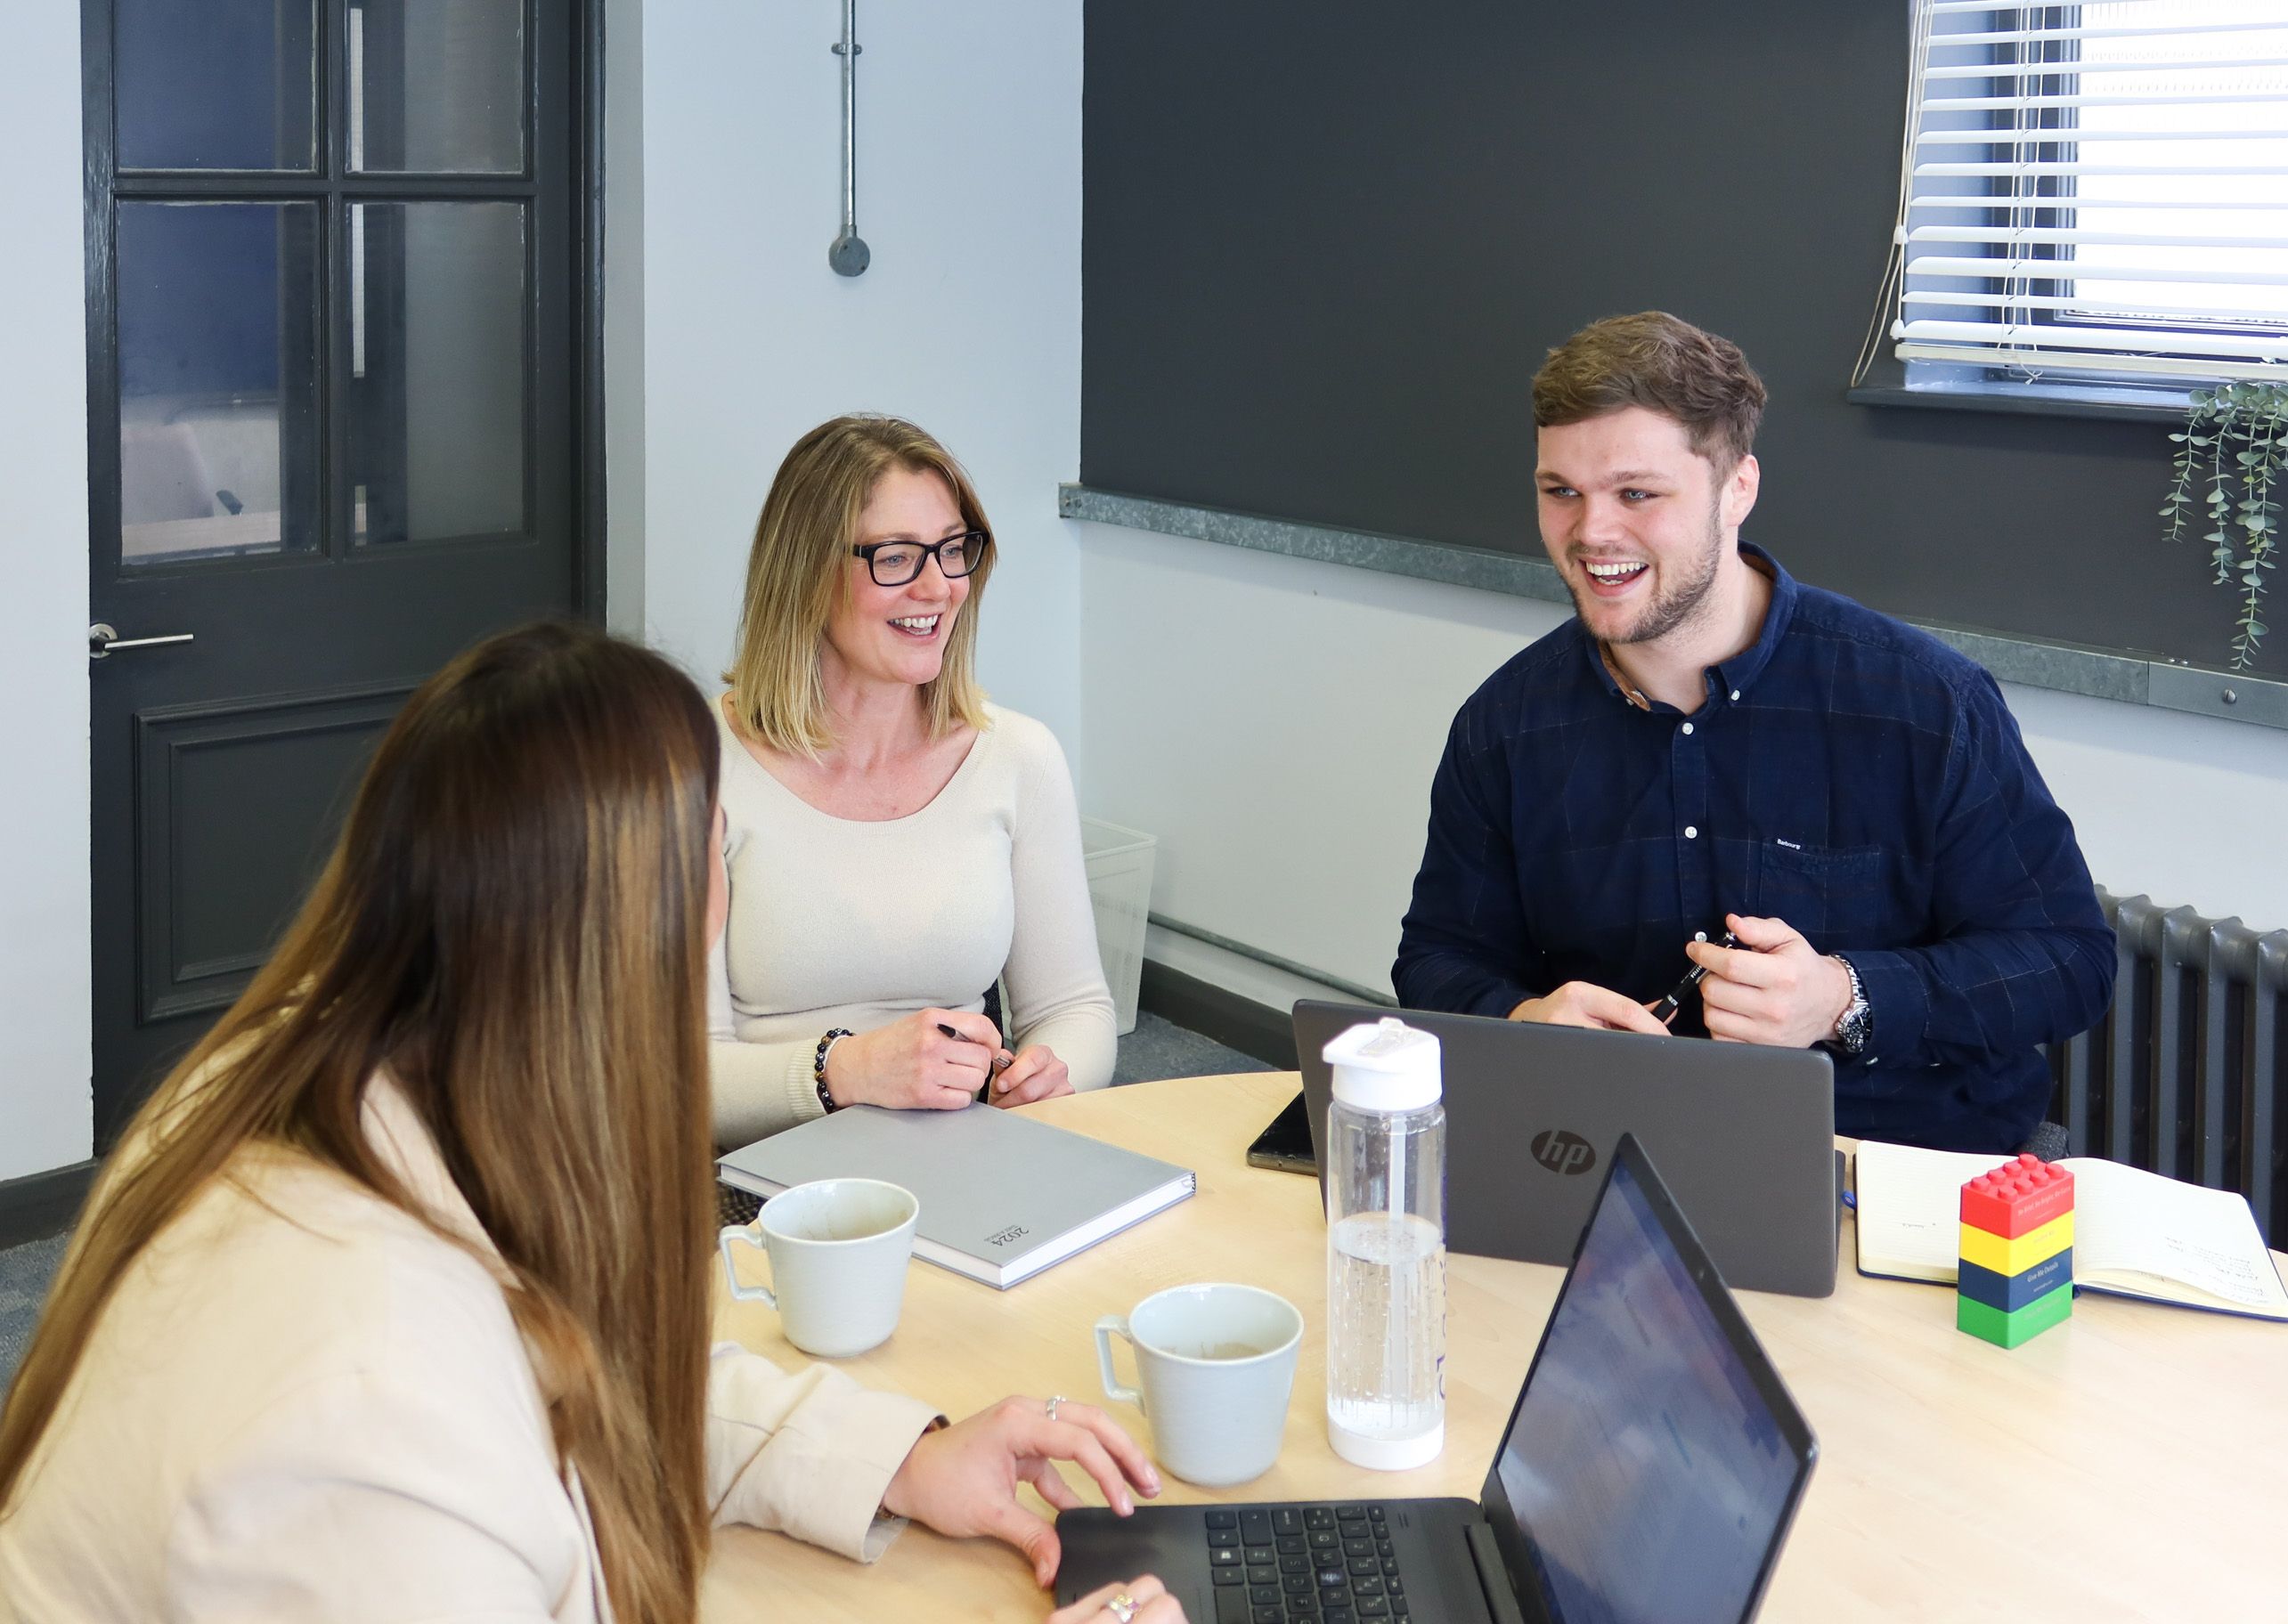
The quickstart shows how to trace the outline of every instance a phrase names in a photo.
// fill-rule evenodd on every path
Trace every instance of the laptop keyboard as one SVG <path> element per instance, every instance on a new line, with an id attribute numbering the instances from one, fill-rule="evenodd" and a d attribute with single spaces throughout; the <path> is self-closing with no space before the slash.
<path id="1" fill-rule="evenodd" d="M 1340 1504 L 1250 1508 L 1211 1508 L 1205 1514 L 1217 1624 L 1359 1624 L 1363 1620 L 1404 1620 L 1409 1617 L 1408 1604 L 1381 1505 Z"/>

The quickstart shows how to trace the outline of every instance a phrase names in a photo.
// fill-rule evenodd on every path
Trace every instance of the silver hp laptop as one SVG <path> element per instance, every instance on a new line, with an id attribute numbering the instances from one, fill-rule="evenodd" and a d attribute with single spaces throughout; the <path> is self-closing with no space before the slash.
<path id="1" fill-rule="evenodd" d="M 1196 1624 L 1743 1624 L 1757 1612 L 1817 1456 L 1813 1434 L 1641 1147 L 1624 1133 L 1605 1161 L 1600 1190 L 1477 1504 L 1456 1498 L 1234 1506 L 1141 1506 L 1127 1520 L 1097 1507 L 1062 1514 L 1058 1603 L 1144 1571 L 1158 1574 Z"/>
<path id="2" fill-rule="evenodd" d="M 1819 1297 L 1833 1294 L 1838 1248 L 1840 1158 L 1834 1148 L 1832 1068 L 1825 1053 L 1405 1011 L 1395 1013 L 1440 1039 L 1447 1128 L 1446 1243 L 1452 1251 L 1559 1265 L 1569 1258 L 1595 1199 L 1599 1179 L 1624 1132 L 1633 1132 L 1658 1161 L 1727 1283 L 1733 1287 Z M 1320 1052 L 1349 1025 L 1394 1014 L 1389 1009 L 1301 1000 L 1291 1016 L 1315 1158 L 1321 1150 L 1331 1080 Z"/>

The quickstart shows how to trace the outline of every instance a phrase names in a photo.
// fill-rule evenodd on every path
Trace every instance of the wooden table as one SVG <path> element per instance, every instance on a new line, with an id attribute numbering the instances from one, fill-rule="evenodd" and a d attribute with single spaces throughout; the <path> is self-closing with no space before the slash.
<path id="1" fill-rule="evenodd" d="M 2288 1327 L 2085 1295 L 2068 1324 L 2014 1352 L 2000 1351 L 1956 1331 L 1949 1291 L 1857 1276 L 1847 1228 L 1837 1294 L 1826 1301 L 1742 1293 L 1741 1304 L 1818 1433 L 1822 1455 L 1761 1616 L 1778 1624 L 1871 1619 L 2164 1620 L 2288 1618 L 2279 1541 L 2288 1520 Z M 1373 1474 L 1340 1463 L 1326 1444 L 1323 1420 L 1324 1225 L 1312 1179 L 1246 1166 L 1244 1147 L 1299 1087 L 1291 1073 L 1136 1084 L 1028 1108 L 1042 1119 L 1195 1168 L 1195 1198 L 1003 1294 L 916 1262 L 899 1331 L 881 1350 L 841 1363 L 861 1381 L 921 1395 L 958 1417 L 1012 1392 L 1099 1399 L 1092 1324 L 1170 1283 L 1224 1279 L 1265 1286 L 1296 1303 L 1307 1324 L 1282 1457 L 1270 1474 L 1237 1491 L 1203 1491 L 1168 1477 L 1168 1501 L 1477 1495 L 1562 1275 L 1559 1269 L 1456 1255 L 1449 1259 L 1448 1433 L 1442 1458 L 1413 1473 Z M 721 1533 L 703 1594 L 707 1620 L 895 1620 L 1042 1618 L 1050 1607 L 1014 1551 L 989 1541 L 952 1541 L 915 1526 L 872 1568 L 752 1529 Z M 800 1364 L 768 1308 L 724 1301 L 717 1328 L 780 1363 Z M 1132 1409 L 1111 1411 L 1148 1442 L 1148 1427 Z"/>

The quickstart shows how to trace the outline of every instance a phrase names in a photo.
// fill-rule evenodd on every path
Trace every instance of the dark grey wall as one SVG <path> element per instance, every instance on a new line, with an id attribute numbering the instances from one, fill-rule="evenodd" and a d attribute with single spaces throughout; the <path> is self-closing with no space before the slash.
<path id="1" fill-rule="evenodd" d="M 1893 215 L 1905 78 L 1907 0 L 1611 0 L 1585 9 L 1498 0 L 1097 1 L 1086 15 L 1083 479 L 1088 485 L 1343 525 L 1535 552 L 1527 380 L 1549 347 L 1597 316 L 1658 305 L 1739 341 L 1770 384 L 1761 502 L 1747 530 L 1801 576 L 1913 619 L 2224 662 L 2235 609 L 2207 581 L 2206 547 L 2159 540 L 2169 454 L 2163 426 L 1855 406 L 1842 397 L 1870 314 Z M 2288 637 L 2276 637 L 2265 668 L 2288 673 Z"/>

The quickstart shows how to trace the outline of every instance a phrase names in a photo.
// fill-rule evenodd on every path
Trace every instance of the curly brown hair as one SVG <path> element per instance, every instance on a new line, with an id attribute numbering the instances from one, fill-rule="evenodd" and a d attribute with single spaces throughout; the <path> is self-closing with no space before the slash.
<path id="1" fill-rule="evenodd" d="M 1664 312 L 1649 311 L 1604 319 L 1585 327 L 1551 351 L 1531 384 L 1535 427 L 1570 425 L 1639 406 L 1668 417 L 1685 427 L 1693 451 L 1725 471 L 1750 453 L 1766 400 L 1765 386 L 1736 345 Z"/>

